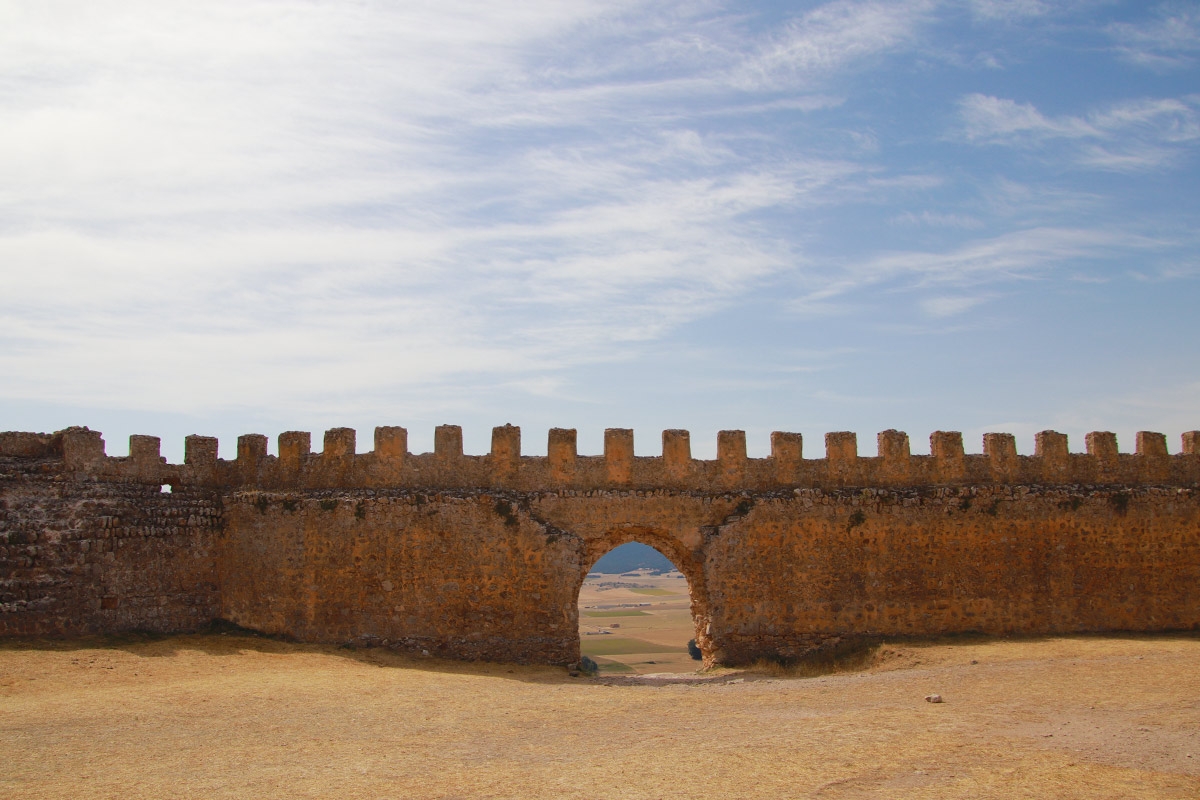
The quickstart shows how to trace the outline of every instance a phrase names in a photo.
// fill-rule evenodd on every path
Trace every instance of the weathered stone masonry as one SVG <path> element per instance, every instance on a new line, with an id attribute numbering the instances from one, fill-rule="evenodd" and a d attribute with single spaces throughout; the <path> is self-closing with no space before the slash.
<path id="1" fill-rule="evenodd" d="M 1138 433 L 1135 454 L 1120 454 L 1112 433 L 1089 433 L 1084 454 L 1069 453 L 1065 434 L 1041 432 L 1034 456 L 1019 456 L 1009 434 L 985 434 L 983 455 L 965 455 L 959 433 L 933 433 L 930 456 L 911 456 L 907 434 L 879 433 L 877 457 L 859 457 L 854 433 L 826 434 L 826 458 L 804 459 L 799 434 L 774 433 L 769 458 L 747 459 L 744 433 L 721 431 L 715 461 L 692 460 L 687 431 L 664 431 L 662 457 L 635 457 L 632 430 L 606 430 L 604 456 L 578 456 L 574 430 L 552 429 L 545 458 L 521 456 L 519 428 L 496 427 L 489 456 L 464 456 L 459 427 L 440 426 L 433 454 L 410 454 L 404 428 L 376 428 L 373 452 L 358 454 L 353 429 L 327 431 L 322 453 L 312 453 L 309 433 L 281 433 L 276 456 L 268 456 L 266 436 L 240 436 L 235 460 L 218 459 L 215 438 L 188 436 L 183 465 L 166 464 L 155 437 L 131 436 L 129 457 L 107 457 L 100 433 L 77 427 L 54 434 L 0 433 L 0 635 L 65 635 L 132 630 L 191 631 L 218 619 L 307 641 L 385 645 L 457 658 L 569 664 L 578 659 L 577 596 L 588 567 L 614 546 L 635 539 L 664 551 L 688 577 L 698 638 L 708 663 L 740 663 L 760 657 L 793 658 L 858 637 L 975 631 L 998 634 L 1120 630 L 1153 631 L 1200 629 L 1200 431 L 1184 434 L 1181 454 L 1169 455 L 1162 434 Z"/>

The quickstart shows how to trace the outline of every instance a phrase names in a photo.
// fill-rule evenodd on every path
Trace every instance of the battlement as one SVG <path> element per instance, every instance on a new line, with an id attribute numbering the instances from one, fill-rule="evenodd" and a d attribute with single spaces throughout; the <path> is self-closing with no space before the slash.
<path id="1" fill-rule="evenodd" d="M 372 452 L 357 453 L 356 430 L 338 427 L 325 432 L 322 452 L 312 453 L 309 432 L 290 431 L 279 434 L 277 456 L 268 455 L 268 437 L 257 433 L 239 436 L 234 460 L 220 459 L 215 437 L 186 436 L 184 464 L 168 464 L 160 454 L 160 439 L 150 436 L 131 436 L 128 457 L 107 457 L 101 432 L 74 427 L 52 434 L 0 432 L 0 457 L 61 457 L 70 470 L 87 475 L 152 483 L 281 490 L 335 488 L 504 488 L 520 490 L 629 488 L 710 491 L 765 491 L 788 488 L 903 487 L 931 485 L 999 484 L 1056 485 L 1200 485 L 1200 430 L 1183 433 L 1179 454 L 1169 454 L 1163 433 L 1137 432 L 1134 453 L 1121 453 L 1113 432 L 1092 432 L 1085 436 L 1086 453 L 1070 453 L 1067 435 L 1049 430 L 1036 434 L 1033 455 L 1019 455 L 1012 433 L 984 433 L 981 455 L 966 454 L 961 433 L 940 431 L 930 434 L 930 456 L 912 455 L 908 434 L 893 429 L 877 434 L 877 455 L 861 456 L 855 432 L 826 433 L 824 458 L 804 458 L 801 433 L 772 432 L 770 456 L 750 459 L 743 430 L 720 431 L 715 460 L 693 459 L 688 430 L 663 430 L 661 456 L 636 456 L 632 429 L 606 429 L 602 456 L 579 455 L 576 429 L 550 429 L 546 456 L 523 456 L 519 426 L 494 427 L 489 455 L 465 455 L 461 427 L 443 424 L 435 429 L 433 453 L 411 454 L 405 427 L 376 427 Z"/>
<path id="2" fill-rule="evenodd" d="M 371 452 L 359 453 L 356 430 L 331 428 L 315 453 L 310 432 L 283 432 L 275 456 L 261 433 L 241 436 L 224 460 L 213 437 L 188 436 L 182 465 L 166 463 L 157 437 L 131 436 L 128 456 L 110 457 L 100 432 L 74 427 L 54 434 L 0 433 L 0 636 L 74 635 L 142 630 L 166 633 L 199 630 L 215 619 L 304 641 L 389 646 L 454 658 L 566 664 L 579 661 L 578 587 L 601 554 L 631 540 L 659 548 L 687 578 L 696 639 L 706 664 L 746 664 L 760 658 L 793 659 L 866 636 L 1200 630 L 1200 451 L 1200 432 L 1187 432 L 1176 455 L 1159 433 L 1138 433 L 1134 453 L 1122 453 L 1112 432 L 1086 435 L 1086 453 L 1071 453 L 1066 435 L 1049 430 L 1037 435 L 1033 455 L 1021 455 L 1010 433 L 984 434 L 981 454 L 965 453 L 961 432 L 931 434 L 929 455 L 913 455 L 907 433 L 880 432 L 875 456 L 860 455 L 856 433 L 828 433 L 822 458 L 805 458 L 800 433 L 775 432 L 768 457 L 749 458 L 744 431 L 720 431 L 714 460 L 694 459 L 689 431 L 665 430 L 659 456 L 638 456 L 632 429 L 606 430 L 601 455 L 579 455 L 575 429 L 549 430 L 545 456 L 523 456 L 520 428 L 495 427 L 488 455 L 465 454 L 461 427 L 445 424 L 435 430 L 433 453 L 410 453 L 404 427 L 377 427 Z"/>

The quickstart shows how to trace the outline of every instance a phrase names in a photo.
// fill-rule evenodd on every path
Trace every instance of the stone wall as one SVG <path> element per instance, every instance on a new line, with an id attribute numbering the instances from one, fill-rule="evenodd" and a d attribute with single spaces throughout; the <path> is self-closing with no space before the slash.
<path id="1" fill-rule="evenodd" d="M 998 486 L 908 490 L 803 490 L 790 497 L 759 497 L 744 518 L 717 531 L 705 546 L 716 660 L 743 662 L 759 657 L 794 657 L 849 636 L 920 636 L 962 632 L 1007 634 L 1200 629 L 1200 493 L 1193 489 Z"/>
<path id="2" fill-rule="evenodd" d="M 64 634 L 135 629 L 194 630 L 214 618 L 308 641 L 377 644 L 458 658 L 568 664 L 578 659 L 577 596 L 588 567 L 612 547 L 637 539 L 671 557 L 688 579 L 698 640 L 708 663 L 742 663 L 761 657 L 790 659 L 861 637 L 967 632 L 1038 634 L 1081 631 L 1197 629 L 1200 622 L 1200 434 L 1185 434 L 1180 453 L 1169 455 L 1161 434 L 1139 433 L 1135 454 L 1118 453 L 1112 434 L 1090 434 L 1087 454 L 1071 454 L 1062 434 L 1040 433 L 1035 455 L 1019 456 L 1006 433 L 985 436 L 983 456 L 965 455 L 959 434 L 934 433 L 931 456 L 911 456 L 904 433 L 880 433 L 878 457 L 859 457 L 853 434 L 829 434 L 824 459 L 802 459 L 798 434 L 774 434 L 772 457 L 747 460 L 741 432 L 722 432 L 716 461 L 691 460 L 686 431 L 665 431 L 662 457 L 634 457 L 630 431 L 608 431 L 604 457 L 577 456 L 573 431 L 551 431 L 548 457 L 521 457 L 519 429 L 497 427 L 489 456 L 464 456 L 459 428 L 442 425 L 433 454 L 409 454 L 404 428 L 377 428 L 373 453 L 357 454 L 352 430 L 329 431 L 322 454 L 309 453 L 307 434 L 282 434 L 278 456 L 267 456 L 265 436 L 241 436 L 236 460 L 221 460 L 215 439 L 189 437 L 184 465 L 166 464 L 153 437 L 132 437 L 129 457 L 109 458 L 99 433 L 77 428 L 54 434 L 0 434 L 0 634 Z"/>
<path id="3" fill-rule="evenodd" d="M 227 499 L 225 509 L 226 538 L 219 559 L 223 617 L 245 627 L 319 642 L 379 644 L 449 657 L 561 664 L 578 660 L 577 590 L 572 583 L 580 568 L 578 538 L 534 520 L 519 508 L 524 499 L 488 493 L 328 492 L 310 493 L 237 492 Z"/>
<path id="4" fill-rule="evenodd" d="M 220 615 L 216 567 L 217 537 L 221 524 L 220 496 L 206 488 L 186 488 L 164 494 L 158 484 L 81 479 L 56 458 L 0 458 L 0 634 L 72 635 L 139 630 L 165 633 L 200 629 Z"/>

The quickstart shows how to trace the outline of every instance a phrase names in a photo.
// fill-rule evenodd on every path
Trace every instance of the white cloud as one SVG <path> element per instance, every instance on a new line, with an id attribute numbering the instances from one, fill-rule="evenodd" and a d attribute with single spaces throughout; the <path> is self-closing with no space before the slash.
<path id="1" fill-rule="evenodd" d="M 1103 230 L 1044 227 L 1020 230 L 999 236 L 971 241 L 945 252 L 911 251 L 890 253 L 847 265 L 836 274 L 828 274 L 812 288 L 791 305 L 793 312 L 807 314 L 844 312 L 855 307 L 845 298 L 865 289 L 892 281 L 910 288 L 931 287 L 971 288 L 1039 279 L 1048 272 L 1073 265 L 1082 260 L 1112 259 L 1123 253 L 1152 251 L 1168 247 L 1171 243 L 1116 229 Z M 984 294 L 938 295 L 920 302 L 921 310 L 930 316 L 941 317 L 954 315 L 988 299 Z"/>
<path id="2" fill-rule="evenodd" d="M 1177 161 L 1185 149 L 1200 141 L 1200 95 L 1177 98 L 1145 98 L 1118 103 L 1082 116 L 1046 117 L 1032 105 L 986 95 L 972 94 L 959 101 L 964 134 L 968 141 L 984 144 L 1037 147 L 1056 142 L 1070 143 L 1072 158 L 1079 166 L 1125 172 L 1162 168 Z"/>
<path id="3" fill-rule="evenodd" d="M 790 19 L 764 7 L 707 3 L 591 2 L 342 4 L 220 0 L 191 6 L 138 0 L 99 4 L 48 1 L 0 11 L 0 349 L 1 399 L 198 411 L 231 405 L 262 408 L 345 409 L 485 405 L 489 386 L 556 400 L 584 395 L 563 374 L 649 352 L 752 297 L 757 304 L 783 303 L 781 287 L 803 286 L 805 314 L 870 307 L 856 291 L 891 281 L 922 289 L 918 310 L 945 319 L 993 296 L 986 287 L 1157 245 L 1095 221 L 1101 199 L 1068 182 L 1046 190 L 1023 174 L 979 202 L 962 189 L 985 170 L 956 175 L 923 131 L 873 103 L 899 86 L 932 98 L 947 96 L 930 80 L 951 6 L 931 0 L 808 3 Z M 1091 114 L 1054 115 L 1004 97 L 975 94 L 960 106 L 968 142 L 1068 150 L 1073 164 L 1130 172 L 1174 162 L 1197 141 L 1195 97 L 1107 104 Z M 1037 18 L 1047 3 L 978 1 L 972 7 L 980 19 Z"/>
<path id="4" fill-rule="evenodd" d="M 1032 277 L 1047 268 L 1084 257 L 1102 257 L 1123 250 L 1140 250 L 1162 246 L 1162 242 L 1118 230 L 1047 228 L 1034 228 L 976 241 L 944 253 L 914 252 L 882 256 L 865 263 L 860 269 L 866 275 L 881 277 L 902 274 L 917 275 L 923 284 L 944 283 L 966 285 L 988 282 Z"/>
<path id="5" fill-rule="evenodd" d="M 1076 138 L 1096 135 L 1097 131 L 1084 121 L 1076 118 L 1049 119 L 1043 115 L 1031 104 L 1022 104 L 1008 99 L 979 94 L 971 94 L 960 100 L 960 110 L 963 118 L 965 135 L 969 140 L 997 143 L 1006 143 L 1025 137 L 1033 139 L 1056 137 Z"/>
<path id="6" fill-rule="evenodd" d="M 1172 3 L 1161 9 L 1154 19 L 1140 22 L 1123 22 L 1111 24 L 1107 30 L 1116 43 L 1117 52 L 1125 59 L 1136 64 L 1156 69 L 1179 69 L 1195 63 L 1195 55 L 1200 52 L 1200 12 L 1191 4 Z"/>
<path id="7" fill-rule="evenodd" d="M 957 213 L 942 213 L 925 210 L 919 213 L 909 211 L 892 218 L 892 223 L 919 226 L 972 229 L 976 229 L 982 227 L 984 223 L 976 217 Z"/>
<path id="8" fill-rule="evenodd" d="M 1102 195 L 1070 188 L 1057 184 L 1019 182 L 1005 177 L 999 177 L 986 187 L 984 197 L 988 212 L 1003 218 L 1014 219 L 1028 227 L 1049 225 L 1058 219 L 1076 219 L 1081 215 L 1090 215 L 1105 204 L 1106 198 Z"/>
<path id="9" fill-rule="evenodd" d="M 935 7 L 933 0 L 905 0 L 901 2 L 854 2 L 850 0 L 839 0 L 822 5 L 787 23 L 772 41 L 741 66 L 739 83 L 757 86 L 788 85 L 798 81 L 801 85 L 829 71 L 913 44 L 921 27 Z"/>
<path id="10" fill-rule="evenodd" d="M 991 21 L 999 20 L 1004 21 L 1044 16 L 1051 13 L 1055 10 L 1055 6 L 1043 0 L 970 0 L 969 5 L 973 13 L 980 18 Z"/>
<path id="11" fill-rule="evenodd" d="M 986 301 L 987 297 L 969 296 L 937 296 L 924 299 L 919 303 L 922 311 L 929 316 L 936 318 L 943 318 L 957 315 L 969 310 Z"/>
<path id="12" fill-rule="evenodd" d="M 694 95 L 729 91 L 722 73 L 754 48 L 697 26 L 696 12 L 656 5 L 656 32 L 634 31 L 625 15 L 640 4 L 530 3 L 514 9 L 480 2 L 359 6 L 320 2 L 292 5 L 220 2 L 187 8 L 132 2 L 101 7 L 63 3 L 24 7 L 0 32 L 0 264 L 8 265 L 0 308 L 0 368 L 23 379 L 7 383 L 4 395 L 195 410 L 223 403 L 326 403 L 332 396 L 376 403 L 401 388 L 452 382 L 466 375 L 502 375 L 538 393 L 550 390 L 542 371 L 611 358 L 618 343 L 637 344 L 732 301 L 787 264 L 785 248 L 747 221 L 758 211 L 795 202 L 845 171 L 817 159 L 760 166 L 739 155 L 736 142 L 660 116 L 691 106 Z M 574 51 L 580 44 L 615 39 L 653 44 L 649 58 L 675 70 L 657 77 L 636 76 L 603 50 Z M 791 111 L 837 104 L 822 97 L 789 100 L 740 94 L 732 103 Z"/>

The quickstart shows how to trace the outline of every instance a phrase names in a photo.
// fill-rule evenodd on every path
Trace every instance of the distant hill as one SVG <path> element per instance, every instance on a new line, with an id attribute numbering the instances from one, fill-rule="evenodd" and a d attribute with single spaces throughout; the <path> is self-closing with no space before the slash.
<path id="1" fill-rule="evenodd" d="M 677 568 L 667 557 L 652 547 L 636 542 L 631 542 L 617 547 L 600 558 L 590 571 L 608 574 L 619 574 L 639 569 L 648 569 L 658 573 L 673 571 Z"/>

